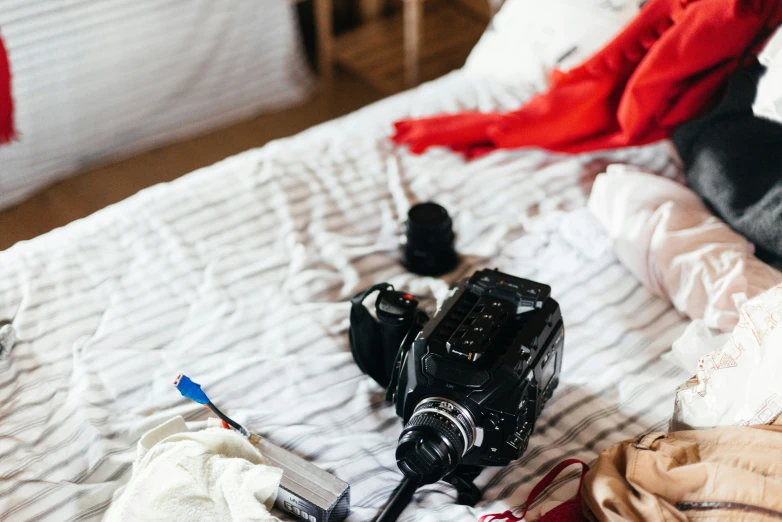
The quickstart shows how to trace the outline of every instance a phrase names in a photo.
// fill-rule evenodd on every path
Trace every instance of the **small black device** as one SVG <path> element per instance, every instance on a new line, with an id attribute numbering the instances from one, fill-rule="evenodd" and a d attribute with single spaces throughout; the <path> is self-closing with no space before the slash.
<path id="1" fill-rule="evenodd" d="M 418 203 L 410 208 L 407 219 L 403 226 L 403 235 L 401 241 L 401 248 L 402 264 L 410 271 L 417 274 L 432 276 L 437 276 L 450 272 L 456 265 L 459 260 L 454 247 L 455 239 L 452 221 L 446 209 L 433 202 Z"/>
<path id="2" fill-rule="evenodd" d="M 385 522 L 395 519 L 409 500 L 417 487 L 444 479 L 457 487 L 460 503 L 475 504 L 481 495 L 471 482 L 484 466 L 503 466 L 521 457 L 526 449 L 537 418 L 559 382 L 564 342 L 564 327 L 559 305 L 550 295 L 550 286 L 491 270 L 480 270 L 454 287 L 428 323 L 414 297 L 394 291 L 389 284 L 377 285 L 357 295 L 352 301 L 350 342 L 353 354 L 360 368 L 387 389 L 387 398 L 405 424 L 396 448 L 397 463 L 405 478 L 378 520 Z M 380 291 L 375 305 L 379 321 L 373 319 L 361 302 L 373 291 Z M 400 295 L 405 303 L 398 306 Z"/>

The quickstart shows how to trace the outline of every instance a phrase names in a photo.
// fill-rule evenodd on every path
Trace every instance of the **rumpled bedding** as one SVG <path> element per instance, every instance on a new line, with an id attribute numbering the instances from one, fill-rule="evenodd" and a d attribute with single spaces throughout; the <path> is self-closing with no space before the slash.
<path id="1" fill-rule="evenodd" d="M 228 415 L 352 484 L 352 522 L 374 519 L 401 477 L 393 456 L 401 425 L 392 408 L 384 406 L 382 391 L 354 365 L 346 339 L 350 295 L 383 280 L 421 297 L 429 313 L 454 282 L 485 266 L 550 284 L 562 308 L 567 334 L 561 384 L 539 419 L 526 455 L 505 468 L 488 468 L 477 478 L 484 497 L 475 508 L 456 505 L 454 488 L 441 482 L 421 488 L 400 521 L 466 521 L 521 505 L 536 481 L 565 457 L 591 461 L 608 445 L 668 426 L 675 387 L 689 375 L 664 357 L 687 323 L 667 301 L 647 291 L 610 251 L 565 230 L 584 207 L 592 180 L 610 163 L 629 163 L 668 177 L 677 172 L 666 147 L 659 145 L 591 155 L 561 156 L 536 150 L 499 152 L 469 163 L 440 149 L 417 157 L 388 143 L 391 121 L 464 110 L 506 110 L 522 102 L 523 89 L 484 82 L 458 72 L 343 118 L 228 159 L 169 184 L 156 186 L 78 222 L 0 253 L 0 321 L 11 320 L 18 342 L 0 361 L 0 509 L 4 521 L 99 521 L 130 478 L 137 441 L 144 432 L 179 414 L 193 430 L 204 426 L 207 410 L 180 397 L 170 382 L 180 371 L 199 381 Z M 461 265 L 443 279 L 414 276 L 398 264 L 398 224 L 412 203 L 428 200 L 440 202 L 453 216 Z M 574 495 L 576 474 L 563 476 L 532 506 L 531 517 Z"/>

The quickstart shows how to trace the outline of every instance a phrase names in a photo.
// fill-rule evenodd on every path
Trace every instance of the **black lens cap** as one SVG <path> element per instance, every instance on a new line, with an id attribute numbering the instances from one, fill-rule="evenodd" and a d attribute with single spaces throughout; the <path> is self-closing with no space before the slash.
<path id="1" fill-rule="evenodd" d="M 450 272 L 456 266 L 458 259 L 454 246 L 455 238 L 452 221 L 446 209 L 434 202 L 425 202 L 413 206 L 408 213 L 408 218 L 404 225 L 404 238 L 402 248 L 402 264 L 411 272 L 423 275 L 436 276 Z"/>
<path id="2" fill-rule="evenodd" d="M 410 225 L 417 229 L 440 230 L 450 230 L 452 222 L 445 208 L 434 202 L 426 202 L 415 205 L 408 211 L 408 218 Z"/>
<path id="3" fill-rule="evenodd" d="M 396 451 L 396 458 L 398 466 L 405 476 L 419 484 L 430 484 L 442 479 L 447 474 L 454 470 L 461 457 L 456 451 L 434 427 L 424 426 L 405 430 L 400 437 Z"/>

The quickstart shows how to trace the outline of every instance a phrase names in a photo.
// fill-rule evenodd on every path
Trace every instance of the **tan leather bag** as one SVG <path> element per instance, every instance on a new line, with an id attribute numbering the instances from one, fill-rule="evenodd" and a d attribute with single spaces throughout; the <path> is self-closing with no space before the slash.
<path id="1" fill-rule="evenodd" d="M 746 427 L 733 427 L 665 433 L 651 433 L 635 441 L 625 441 L 605 450 L 585 477 L 581 493 L 587 516 L 593 520 L 608 521 L 678 521 L 695 520 L 782 521 L 782 426 L 779 422 L 774 425 Z"/>

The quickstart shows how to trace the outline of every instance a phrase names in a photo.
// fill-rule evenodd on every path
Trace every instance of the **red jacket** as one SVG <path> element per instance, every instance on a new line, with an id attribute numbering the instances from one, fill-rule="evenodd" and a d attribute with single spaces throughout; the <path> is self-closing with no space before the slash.
<path id="1" fill-rule="evenodd" d="M 466 113 L 400 121 L 395 124 L 394 143 L 408 145 L 413 153 L 420 153 L 434 145 L 447 146 L 472 158 L 497 148 L 539 147 L 558 152 L 573 153 L 646 144 L 665 138 L 680 124 L 701 114 L 713 104 L 720 88 L 744 57 L 758 50 L 759 46 L 782 21 L 782 0 L 650 0 L 632 22 L 599 52 L 579 66 L 567 72 L 553 71 L 549 91 L 532 97 L 521 109 L 508 113 Z"/>

